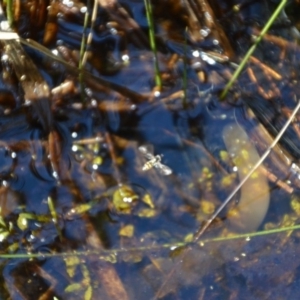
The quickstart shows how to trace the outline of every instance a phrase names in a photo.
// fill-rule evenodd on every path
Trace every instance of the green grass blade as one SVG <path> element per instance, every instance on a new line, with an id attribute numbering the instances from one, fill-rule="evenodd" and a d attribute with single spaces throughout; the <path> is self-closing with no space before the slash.
<path id="1" fill-rule="evenodd" d="M 220 97 L 222 99 L 224 99 L 228 92 L 231 87 L 238 77 L 245 66 L 250 57 L 253 53 L 255 50 L 257 46 L 261 41 L 263 37 L 267 32 L 278 16 L 286 4 L 288 0 L 282 0 L 281 2 L 270 18 L 267 23 L 264 27 L 260 34 L 255 40 L 253 44 L 246 54 L 242 61 L 236 70 L 232 77 L 228 83 L 225 87 Z"/>
<path id="2" fill-rule="evenodd" d="M 6 3 L 7 7 L 6 5 L 6 13 L 8 22 L 10 27 L 12 28 L 14 23 L 13 6 L 13 0 L 7 0 Z"/>
<path id="3" fill-rule="evenodd" d="M 155 78 L 156 85 L 160 90 L 162 87 L 162 82 L 159 68 L 158 61 L 156 44 L 155 39 L 154 24 L 153 19 L 153 15 L 152 6 L 150 2 L 150 0 L 144 0 L 146 12 L 146 15 L 149 27 L 149 36 L 150 46 L 154 56 L 154 60 Z"/>

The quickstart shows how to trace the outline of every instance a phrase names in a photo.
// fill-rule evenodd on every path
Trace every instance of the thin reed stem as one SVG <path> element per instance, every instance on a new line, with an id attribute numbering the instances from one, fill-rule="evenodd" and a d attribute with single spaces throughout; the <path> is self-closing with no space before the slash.
<path id="1" fill-rule="evenodd" d="M 223 99 L 225 98 L 229 90 L 240 74 L 248 61 L 250 57 L 254 52 L 256 48 L 261 41 L 263 37 L 267 32 L 270 28 L 278 16 L 279 14 L 285 6 L 287 2 L 287 0 L 282 0 L 281 2 L 268 21 L 259 35 L 255 40 L 253 44 L 246 54 L 236 70 L 230 80 L 225 87 L 221 94 L 220 98 Z"/>
<path id="2" fill-rule="evenodd" d="M 161 76 L 158 63 L 157 51 L 155 37 L 154 24 L 153 19 L 153 15 L 152 6 L 150 0 L 144 0 L 146 12 L 146 15 L 149 27 L 149 36 L 150 46 L 154 56 L 154 60 L 155 78 L 156 85 L 160 90 L 162 87 L 162 83 Z"/>

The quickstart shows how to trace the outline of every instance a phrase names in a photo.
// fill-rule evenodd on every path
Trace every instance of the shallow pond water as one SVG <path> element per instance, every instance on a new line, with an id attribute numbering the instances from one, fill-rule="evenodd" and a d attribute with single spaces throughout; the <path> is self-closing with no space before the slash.
<path id="1" fill-rule="evenodd" d="M 299 194 L 300 182 L 298 168 L 299 123 L 297 118 L 282 140 L 265 162 L 214 221 L 198 242 L 192 244 L 193 237 L 250 170 L 259 156 L 265 151 L 291 113 L 299 93 L 299 49 L 294 40 L 294 24 L 287 25 L 287 16 L 282 15 L 270 33 L 262 42 L 226 99 L 221 101 L 219 95 L 236 68 L 237 63 L 251 44 L 250 39 L 264 25 L 274 8 L 274 3 L 251 1 L 234 8 L 232 3 L 220 1 L 181 2 L 177 1 L 153 2 L 153 6 L 158 52 L 157 60 L 163 85 L 160 91 L 155 85 L 155 71 L 148 39 L 148 25 L 143 1 L 99 2 L 90 50 L 82 81 L 77 67 L 82 36 L 85 6 L 92 12 L 90 1 L 57 1 L 52 3 L 47 16 L 46 5 L 37 9 L 38 1 L 23 1 L 20 8 L 15 4 L 16 27 L 23 38 L 33 38 L 73 66 L 56 61 L 44 51 L 24 45 L 29 61 L 36 66 L 50 92 L 45 104 L 52 108 L 46 111 L 37 95 L 30 100 L 26 78 L 20 77 L 8 50 L 10 42 L 2 42 L 0 106 L 0 192 L 1 212 L 0 227 L 1 299 L 287 299 L 295 299 L 299 293 Z M 42 91 L 36 85 L 35 95 Z M 87 34 L 91 31 L 89 21 Z"/>

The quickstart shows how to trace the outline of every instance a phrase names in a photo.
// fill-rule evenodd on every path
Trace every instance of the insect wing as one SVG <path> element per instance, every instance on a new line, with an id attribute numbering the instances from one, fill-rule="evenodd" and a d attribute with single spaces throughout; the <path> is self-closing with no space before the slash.
<path id="1" fill-rule="evenodd" d="M 171 174 L 172 172 L 172 170 L 167 166 L 159 162 L 158 162 L 153 165 L 156 169 L 157 169 L 159 173 L 166 176 Z"/>
<path id="2" fill-rule="evenodd" d="M 153 147 L 150 145 L 143 145 L 138 148 L 141 153 L 143 154 L 146 159 L 150 160 L 154 158 L 153 151 Z"/>

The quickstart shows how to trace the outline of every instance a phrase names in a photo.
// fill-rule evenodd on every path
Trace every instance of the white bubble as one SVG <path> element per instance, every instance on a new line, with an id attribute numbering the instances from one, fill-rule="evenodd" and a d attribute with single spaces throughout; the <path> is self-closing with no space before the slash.
<path id="1" fill-rule="evenodd" d="M 87 12 L 87 8 L 88 7 L 84 6 L 80 8 L 80 12 L 82 13 L 86 13 Z"/>
<path id="2" fill-rule="evenodd" d="M 93 93 L 91 89 L 89 88 L 85 88 L 85 93 L 90 97 L 92 97 Z"/>
<path id="3" fill-rule="evenodd" d="M 73 1 L 68 1 L 67 6 L 68 7 L 70 8 L 74 6 L 74 5 Z"/>
<path id="4" fill-rule="evenodd" d="M 200 56 L 200 52 L 198 50 L 194 50 L 192 53 L 193 56 L 195 57 L 199 57 Z"/>
<path id="5" fill-rule="evenodd" d="M 210 30 L 208 28 L 206 29 L 201 29 L 200 32 L 201 36 L 205 38 L 206 37 L 210 34 Z"/>
<path id="6" fill-rule="evenodd" d="M 115 28 L 111 28 L 110 31 L 110 32 L 112 35 L 116 35 L 117 34 L 117 30 Z"/>
<path id="7" fill-rule="evenodd" d="M 53 49 L 51 52 L 53 53 L 51 54 L 54 54 L 56 56 L 59 54 L 57 49 Z"/>
<path id="8" fill-rule="evenodd" d="M 125 62 L 129 62 L 130 57 L 128 56 L 130 55 L 125 54 L 123 55 L 122 56 L 122 60 Z"/>
<path id="9" fill-rule="evenodd" d="M 64 44 L 63 40 L 57 40 L 56 44 L 58 45 L 56 46 L 62 46 Z"/>
<path id="10" fill-rule="evenodd" d="M 161 95 L 160 91 L 155 91 L 154 94 L 155 97 L 159 97 Z"/>
<path id="11" fill-rule="evenodd" d="M 7 54 L 3 54 L 1 57 L 2 62 L 3 61 L 7 61 L 9 58 Z"/>

